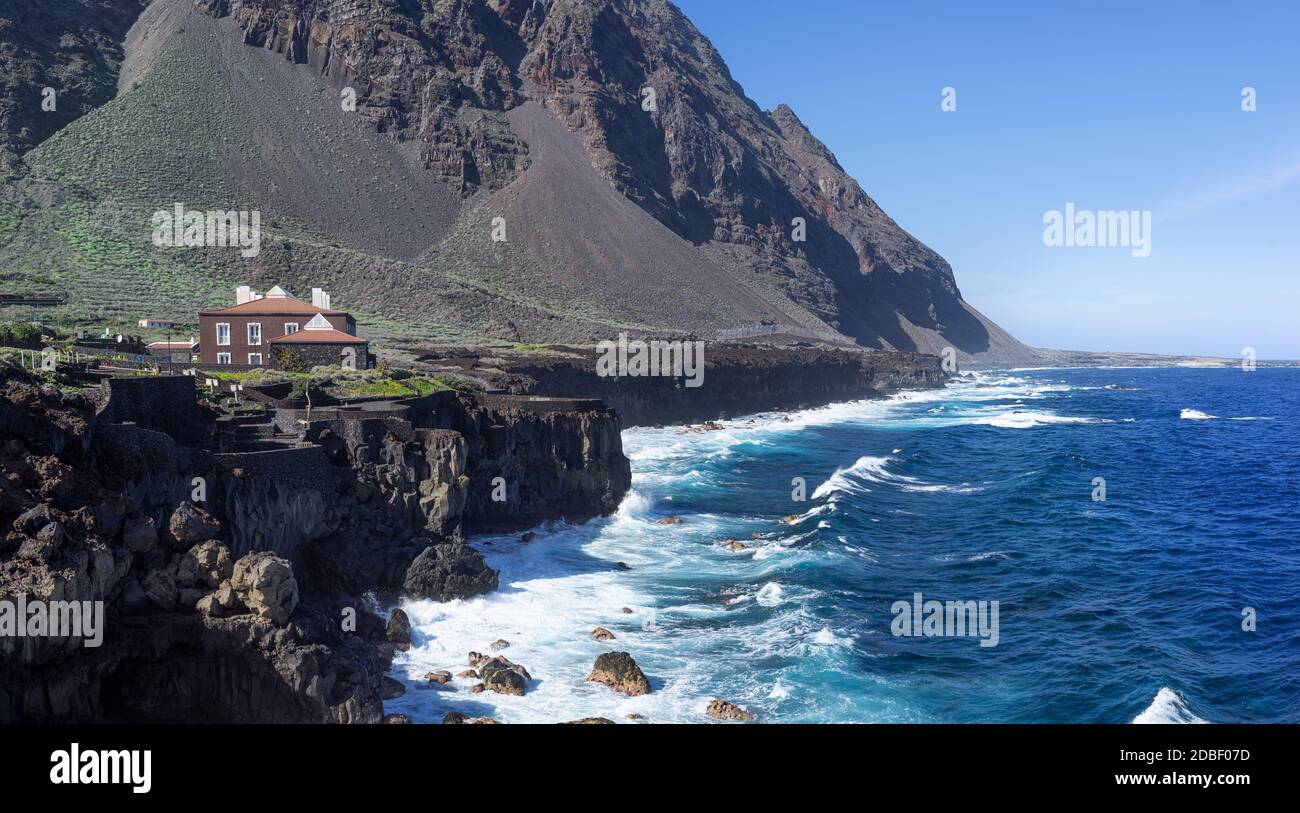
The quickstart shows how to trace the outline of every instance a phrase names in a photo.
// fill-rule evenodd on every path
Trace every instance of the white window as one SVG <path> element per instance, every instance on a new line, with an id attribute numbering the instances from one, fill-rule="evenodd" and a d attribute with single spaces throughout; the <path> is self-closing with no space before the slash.
<path id="1" fill-rule="evenodd" d="M 299 331 L 300 328 L 299 323 L 284 323 L 284 335 L 290 335 Z"/>
<path id="2" fill-rule="evenodd" d="M 221 365 L 227 365 L 231 364 L 231 353 L 217 353 L 217 363 Z"/>
<path id="3" fill-rule="evenodd" d="M 261 327 L 260 323 L 249 323 L 247 326 L 247 344 L 251 346 L 257 346 L 261 345 Z"/>
<path id="4" fill-rule="evenodd" d="M 216 328 L 217 344 L 220 346 L 226 346 L 230 345 L 230 323 L 217 323 Z"/>
<path id="5" fill-rule="evenodd" d="M 259 353 L 248 353 L 248 365 L 260 366 L 263 362 L 263 354 Z"/>

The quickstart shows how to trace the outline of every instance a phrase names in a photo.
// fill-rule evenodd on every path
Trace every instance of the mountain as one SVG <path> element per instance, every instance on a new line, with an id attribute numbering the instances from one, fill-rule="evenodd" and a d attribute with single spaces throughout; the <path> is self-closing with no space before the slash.
<path id="1" fill-rule="evenodd" d="M 27 126 L 32 148 L 0 198 L 0 285 L 62 288 L 69 315 L 101 320 L 145 315 L 190 320 L 198 307 L 224 302 L 234 284 L 325 286 L 377 336 L 542 342 L 604 339 L 619 331 L 729 338 L 787 334 L 829 342 L 936 353 L 951 345 L 967 360 L 1030 361 L 1035 355 L 963 301 L 949 263 L 890 219 L 786 105 L 765 112 L 747 98 L 712 45 L 672 3 L 660 0 L 154 0 L 134 21 L 116 58 L 82 68 L 116 80 L 117 94 L 47 137 Z M 158 249 L 150 243 L 149 215 L 181 202 L 191 207 L 262 212 L 263 251 L 253 260 L 224 249 Z M 57 29 L 70 7 L 83 6 L 77 36 L 109 36 L 117 19 L 87 0 L 42 3 Z M 6 70 L 6 97 L 30 98 L 34 86 L 23 72 Z M 9 116 L 9 145 L 26 145 Z"/>

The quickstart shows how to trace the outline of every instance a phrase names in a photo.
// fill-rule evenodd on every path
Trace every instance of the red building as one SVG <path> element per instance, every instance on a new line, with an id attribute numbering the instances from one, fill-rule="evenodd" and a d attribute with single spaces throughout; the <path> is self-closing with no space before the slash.
<path id="1" fill-rule="evenodd" d="M 320 289 L 313 289 L 311 304 L 296 299 L 278 285 L 262 296 L 246 285 L 237 289 L 236 304 L 231 307 L 201 311 L 199 315 L 199 334 L 200 363 L 208 365 L 272 366 L 272 347 L 304 345 L 350 347 L 355 351 L 358 369 L 365 366 L 367 342 L 356 337 L 356 322 L 350 314 L 331 308 L 329 295 Z M 305 330 L 310 322 L 313 326 L 309 341 L 306 336 L 292 342 L 280 341 Z M 344 355 L 341 351 L 334 362 L 340 362 Z"/>

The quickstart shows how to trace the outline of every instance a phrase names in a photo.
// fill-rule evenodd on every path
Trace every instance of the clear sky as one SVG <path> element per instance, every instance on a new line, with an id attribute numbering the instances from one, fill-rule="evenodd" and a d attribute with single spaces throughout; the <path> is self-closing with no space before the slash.
<path id="1" fill-rule="evenodd" d="M 945 2 L 918 0 L 675 0 L 726 59 L 737 82 L 765 110 L 787 102 L 891 217 L 950 261 L 965 298 L 1023 341 L 1041 347 L 1240 356 L 1243 347 L 1256 347 L 1260 358 L 1300 358 L 1300 1 L 1256 2 Z M 1045 247 L 1043 216 L 1071 202 L 1080 210 L 1150 210 L 1152 221 L 1150 257 L 1133 257 L 1130 248 Z M 1257 111 L 1242 111 L 1242 89 L 1256 88 Z M 956 90 L 956 111 L 940 110 L 944 87 Z"/>

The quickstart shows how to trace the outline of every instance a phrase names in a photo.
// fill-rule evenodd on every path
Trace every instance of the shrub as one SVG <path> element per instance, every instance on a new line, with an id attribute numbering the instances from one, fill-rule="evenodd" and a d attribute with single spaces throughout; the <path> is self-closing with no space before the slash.
<path id="1" fill-rule="evenodd" d="M 0 343 L 22 345 L 39 345 L 42 338 L 42 333 L 39 326 L 28 322 L 10 321 L 2 321 L 0 325 Z"/>
<path id="2" fill-rule="evenodd" d="M 301 353 L 297 348 L 290 347 L 285 349 L 277 354 L 277 366 L 282 370 L 289 372 L 297 372 L 301 373 L 307 371 L 307 364 Z"/>

